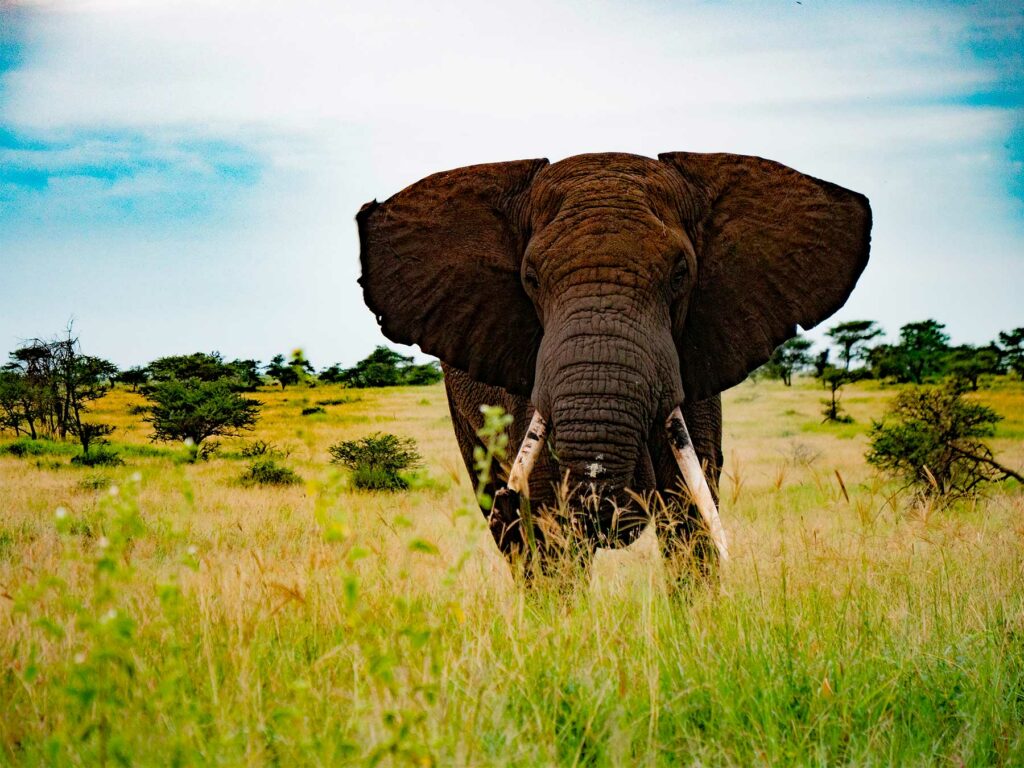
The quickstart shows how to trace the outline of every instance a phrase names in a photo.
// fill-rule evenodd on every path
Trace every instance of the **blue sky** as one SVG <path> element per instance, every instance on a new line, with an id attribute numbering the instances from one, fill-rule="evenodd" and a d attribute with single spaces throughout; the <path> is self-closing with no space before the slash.
<path id="1" fill-rule="evenodd" d="M 835 319 L 878 318 L 892 336 L 906 322 L 933 317 L 945 322 L 955 341 L 981 343 L 1024 320 L 1024 20 L 1024 7 L 1006 3 L 832 3 L 522 2 L 499 8 L 476 2 L 277 3 L 122 0 L 16 3 L 0 1 L 0 353 L 24 338 L 55 333 L 72 318 L 88 351 L 130 366 L 164 354 L 216 349 L 228 356 L 263 359 L 301 345 L 317 365 L 354 362 L 383 340 L 358 291 L 358 243 L 352 216 L 366 199 L 384 198 L 428 173 L 469 163 L 614 150 L 651 155 L 670 150 L 728 151 L 766 156 L 869 195 L 875 217 L 872 261 L 849 303 Z"/>

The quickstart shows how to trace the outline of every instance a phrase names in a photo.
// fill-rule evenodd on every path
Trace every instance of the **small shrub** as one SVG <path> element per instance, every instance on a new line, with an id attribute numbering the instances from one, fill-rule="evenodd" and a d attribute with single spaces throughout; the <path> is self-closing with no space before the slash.
<path id="1" fill-rule="evenodd" d="M 302 409 L 301 414 L 303 416 L 309 416 L 319 414 L 325 414 L 326 410 L 322 407 L 318 406 L 314 406 L 312 407 L 307 407 Z"/>
<path id="2" fill-rule="evenodd" d="M 147 415 L 150 411 L 150 406 L 140 404 L 129 407 L 127 411 L 129 415 L 135 415 L 142 416 Z"/>
<path id="3" fill-rule="evenodd" d="M 90 467 L 101 466 L 116 466 L 123 465 L 124 461 L 120 457 L 117 452 L 105 446 L 101 445 L 94 448 L 88 453 L 83 453 L 72 457 L 71 462 L 73 464 Z"/>
<path id="4" fill-rule="evenodd" d="M 260 457 L 281 458 L 286 458 L 290 452 L 278 448 L 272 443 L 262 440 L 256 440 L 244 445 L 241 449 L 240 453 L 243 458 L 256 458 Z"/>
<path id="5" fill-rule="evenodd" d="M 21 438 L 3 447 L 3 452 L 16 457 L 21 458 L 31 455 L 35 456 L 42 455 L 46 453 L 38 441 L 32 440 L 25 438 Z"/>
<path id="6" fill-rule="evenodd" d="M 341 464 L 351 470 L 354 487 L 369 490 L 406 490 L 409 486 L 408 481 L 400 476 L 399 472 L 421 466 L 421 457 L 412 438 L 402 438 L 388 433 L 376 433 L 358 440 L 340 442 L 329 447 L 332 463 Z"/>
<path id="7" fill-rule="evenodd" d="M 342 405 L 361 401 L 362 397 L 344 397 L 342 398 L 338 398 L 321 400 L 317 400 L 315 404 L 322 406 Z"/>
<path id="8" fill-rule="evenodd" d="M 246 486 L 259 485 L 272 485 L 285 486 L 300 483 L 301 479 L 293 470 L 277 463 L 273 458 L 263 457 L 251 462 L 241 477 L 241 483 Z"/>
<path id="9" fill-rule="evenodd" d="M 220 451 L 221 445 L 219 441 L 207 440 L 200 444 L 196 452 L 196 459 L 202 461 L 208 461 Z"/>
<path id="10" fill-rule="evenodd" d="M 105 475 L 99 474 L 90 474 L 83 478 L 78 482 L 78 486 L 85 490 L 102 490 L 108 488 L 111 483 L 111 478 Z"/>
<path id="11" fill-rule="evenodd" d="M 1024 482 L 1024 477 L 996 461 L 990 448 L 981 438 L 993 436 L 995 424 L 1003 418 L 986 406 L 964 400 L 962 387 L 953 383 L 940 387 L 912 387 L 898 394 L 886 415 L 888 421 L 874 422 L 871 432 L 871 446 L 866 458 L 869 463 L 890 474 L 903 479 L 921 495 L 950 498 L 973 495 L 982 483 L 1011 478 Z"/>
<path id="12" fill-rule="evenodd" d="M 26 437 L 21 437 L 12 442 L 0 447 L 0 454 L 5 453 L 20 458 L 24 458 L 29 456 L 64 455 L 76 453 L 77 449 L 74 444 L 45 439 L 33 439 Z"/>

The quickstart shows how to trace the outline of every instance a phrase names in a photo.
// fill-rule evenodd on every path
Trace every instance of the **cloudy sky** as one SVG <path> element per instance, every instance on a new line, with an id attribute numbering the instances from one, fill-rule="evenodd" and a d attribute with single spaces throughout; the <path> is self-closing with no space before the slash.
<path id="1" fill-rule="evenodd" d="M 670 150 L 725 151 L 765 156 L 869 195 L 875 215 L 872 261 L 839 319 L 878 318 L 891 333 L 905 322 L 933 317 L 945 322 L 955 341 L 981 343 L 1024 321 L 1024 9 L 1021 3 L 668 2 L 663 0 L 487 3 L 410 2 L 164 2 L 160 0 L 20 3 L 0 0 L 0 355 L 26 337 L 56 333 L 72 318 L 87 351 L 129 366 L 166 354 L 218 349 L 227 356 L 263 359 L 301 345 L 317 365 L 354 362 L 383 340 L 356 287 L 358 243 L 353 217 L 363 201 L 386 197 L 430 172 L 472 163 L 615 150 L 651 155 Z"/>

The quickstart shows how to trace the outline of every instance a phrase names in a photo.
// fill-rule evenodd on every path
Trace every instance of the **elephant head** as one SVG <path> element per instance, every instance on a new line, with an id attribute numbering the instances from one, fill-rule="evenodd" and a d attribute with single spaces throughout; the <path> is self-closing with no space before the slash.
<path id="1" fill-rule="evenodd" d="M 470 166 L 426 177 L 382 203 L 370 202 L 358 214 L 364 296 L 386 335 L 398 343 L 413 344 L 476 379 L 530 399 L 550 433 L 559 466 L 581 479 L 598 479 L 607 489 L 656 487 L 648 443 L 686 398 L 705 399 L 739 382 L 800 327 L 811 328 L 837 310 L 849 296 L 868 259 L 871 215 L 866 197 L 759 157 L 678 152 L 651 158 L 617 153 L 580 155 L 552 164 L 543 159 Z"/>

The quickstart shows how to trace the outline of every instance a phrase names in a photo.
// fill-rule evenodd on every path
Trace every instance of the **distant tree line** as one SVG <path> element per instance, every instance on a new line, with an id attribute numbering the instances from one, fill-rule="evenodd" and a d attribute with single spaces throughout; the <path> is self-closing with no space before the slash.
<path id="1" fill-rule="evenodd" d="M 348 369 L 334 363 L 318 373 L 301 349 L 294 350 L 289 357 L 279 353 L 265 365 L 250 359 L 225 362 L 218 352 L 170 356 L 160 358 L 143 367 L 133 367 L 116 374 L 114 381 L 130 387 L 134 391 L 145 387 L 153 381 L 198 379 L 207 382 L 224 380 L 234 391 L 255 391 L 260 385 L 271 384 L 284 388 L 302 384 L 314 386 L 318 383 L 339 384 L 354 388 L 435 384 L 443 378 L 439 364 L 435 361 L 416 365 L 411 356 L 405 356 L 385 346 L 378 346 L 371 354 Z"/>
<path id="2" fill-rule="evenodd" d="M 89 405 L 117 384 L 143 394 L 150 402 L 141 409 L 155 440 L 185 442 L 193 460 L 210 456 L 218 447 L 213 437 L 236 436 L 254 428 L 260 414 L 261 402 L 242 395 L 265 385 L 285 387 L 303 384 L 311 387 L 322 382 L 359 388 L 438 383 L 443 377 L 438 363 L 415 364 L 412 359 L 381 345 L 350 369 L 333 364 L 318 373 L 300 348 L 287 357 L 279 353 L 266 366 L 253 359 L 225 360 L 219 352 L 200 352 L 160 357 L 146 365 L 119 370 L 111 361 L 83 354 L 78 340 L 69 327 L 63 334 L 48 340 L 31 339 L 9 354 L 9 362 L 0 367 L 0 431 L 11 431 L 16 438 L 65 440 L 74 437 L 81 443 L 83 453 L 74 460 L 89 465 L 122 463 L 107 441 L 114 428 L 88 418 Z"/>
<path id="3" fill-rule="evenodd" d="M 840 323 L 825 333 L 833 345 L 816 352 L 812 351 L 813 342 L 799 335 L 779 346 L 757 375 L 781 380 L 788 386 L 795 374 L 810 372 L 820 379 L 829 367 L 850 371 L 858 370 L 860 377 L 899 383 L 921 384 L 950 377 L 961 379 L 973 391 L 983 375 L 1012 375 L 1024 381 L 1024 327 L 999 333 L 997 339 L 983 346 L 963 345 L 951 346 L 943 323 L 931 319 L 903 325 L 895 343 L 871 343 L 884 335 L 883 329 L 874 321 L 865 320 Z"/>
<path id="4" fill-rule="evenodd" d="M 988 375 L 1012 375 L 1024 381 L 1024 326 L 999 333 L 997 339 L 983 346 L 963 345 L 953 346 L 943 324 L 933 319 L 902 325 L 895 343 L 878 342 L 886 334 L 877 322 L 869 320 L 846 321 L 825 332 L 832 345 L 814 352 L 811 340 L 799 335 L 779 346 L 770 359 L 754 375 L 779 379 L 789 387 L 795 374 L 811 373 L 818 378 L 829 393 L 824 412 L 826 421 L 845 421 L 839 402 L 839 395 L 844 384 L 866 379 L 903 384 L 920 384 L 950 380 L 960 389 L 977 390 L 982 377 Z"/>

